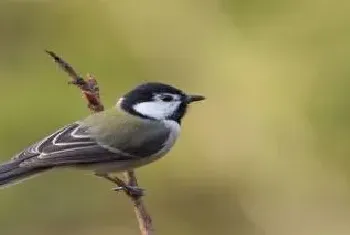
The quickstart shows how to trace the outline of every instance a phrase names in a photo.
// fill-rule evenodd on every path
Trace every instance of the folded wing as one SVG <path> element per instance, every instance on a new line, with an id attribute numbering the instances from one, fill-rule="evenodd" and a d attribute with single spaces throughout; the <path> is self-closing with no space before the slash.
<path id="1" fill-rule="evenodd" d="M 103 163 L 104 162 L 119 160 L 127 160 L 133 157 L 129 154 L 120 152 L 119 155 L 116 151 L 112 152 L 98 144 L 91 138 L 87 132 L 87 127 L 80 125 L 80 123 L 74 123 L 61 129 L 37 143 L 31 146 L 13 158 L 13 160 L 20 161 L 20 167 L 48 167 L 81 164 Z"/>
<path id="2" fill-rule="evenodd" d="M 91 134 L 88 127 L 78 122 L 67 126 L 48 136 L 41 141 L 31 146 L 13 158 L 19 163 L 19 167 L 46 167 L 63 166 L 80 165 L 109 162 L 113 162 L 133 160 L 149 156 L 158 152 L 166 141 L 169 135 L 169 130 L 165 128 L 160 128 L 150 125 L 138 125 L 138 128 L 130 128 L 130 125 L 121 125 L 117 129 L 122 139 L 108 138 L 108 134 L 103 135 L 112 142 L 100 140 Z M 129 131 L 122 127 L 129 126 Z M 150 130 L 145 129 L 150 127 Z"/>

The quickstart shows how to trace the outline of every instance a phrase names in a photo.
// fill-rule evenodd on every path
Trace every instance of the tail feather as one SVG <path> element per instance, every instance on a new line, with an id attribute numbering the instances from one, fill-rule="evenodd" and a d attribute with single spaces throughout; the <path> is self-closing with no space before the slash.
<path id="1" fill-rule="evenodd" d="M 41 167 L 41 168 L 20 167 L 20 165 L 21 161 L 9 161 L 11 162 L 4 163 L 0 165 L 0 188 L 3 187 L 10 186 L 10 185 L 19 183 L 25 180 L 37 175 L 42 172 L 48 170 L 49 168 L 45 168 Z"/>

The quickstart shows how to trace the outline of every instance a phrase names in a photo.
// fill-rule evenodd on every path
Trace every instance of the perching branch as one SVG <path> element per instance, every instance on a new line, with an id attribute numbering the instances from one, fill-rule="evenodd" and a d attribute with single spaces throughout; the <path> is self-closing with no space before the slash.
<path id="1" fill-rule="evenodd" d="M 88 108 L 93 112 L 99 112 L 104 110 L 104 107 L 100 99 L 100 95 L 98 86 L 97 81 L 94 77 L 88 74 L 86 80 L 79 75 L 78 75 L 71 65 L 55 54 L 54 52 L 46 50 L 46 52 L 50 55 L 63 71 L 65 71 L 71 78 L 70 84 L 74 84 L 80 89 L 84 96 L 88 104 Z M 154 230 L 152 224 L 152 220 L 150 215 L 147 211 L 140 194 L 134 194 L 131 188 L 138 188 L 138 184 L 135 172 L 131 170 L 125 173 L 126 183 L 118 178 L 114 178 L 108 175 L 104 175 L 103 177 L 108 180 L 113 182 L 119 187 L 123 190 L 133 203 L 135 212 L 139 225 L 140 230 L 142 235 L 152 235 Z"/>

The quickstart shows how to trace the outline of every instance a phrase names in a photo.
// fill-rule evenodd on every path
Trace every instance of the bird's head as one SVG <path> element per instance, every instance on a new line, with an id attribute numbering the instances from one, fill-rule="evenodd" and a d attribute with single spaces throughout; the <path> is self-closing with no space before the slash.
<path id="1" fill-rule="evenodd" d="M 138 86 L 124 95 L 118 102 L 121 109 L 133 115 L 136 115 L 142 118 L 156 120 L 172 120 L 181 123 L 181 121 L 186 112 L 188 105 L 192 103 L 197 101 L 201 101 L 205 99 L 205 97 L 200 95 L 191 95 L 187 94 L 181 90 L 171 86 L 167 84 L 159 83 L 145 83 Z"/>

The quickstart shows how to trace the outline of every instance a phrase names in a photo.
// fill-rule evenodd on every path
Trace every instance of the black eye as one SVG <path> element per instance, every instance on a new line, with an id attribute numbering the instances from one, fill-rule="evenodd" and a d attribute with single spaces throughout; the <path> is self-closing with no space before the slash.
<path id="1" fill-rule="evenodd" d="M 173 96 L 169 95 L 166 95 L 164 94 L 160 96 L 160 99 L 165 102 L 169 102 L 173 100 Z"/>

